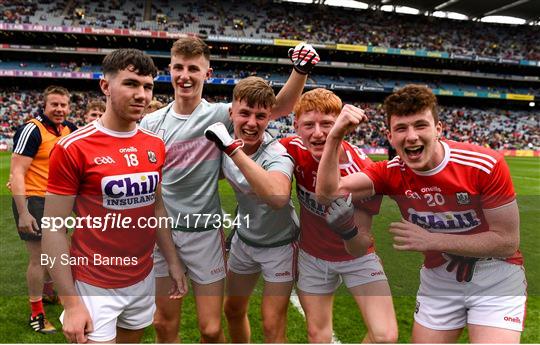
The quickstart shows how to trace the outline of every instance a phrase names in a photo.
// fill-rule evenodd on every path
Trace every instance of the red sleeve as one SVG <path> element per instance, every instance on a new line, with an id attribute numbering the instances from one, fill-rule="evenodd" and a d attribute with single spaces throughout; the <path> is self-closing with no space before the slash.
<path id="1" fill-rule="evenodd" d="M 361 171 L 366 174 L 370 178 L 373 183 L 376 194 L 390 194 L 386 191 L 388 190 L 387 182 L 388 178 L 387 177 L 389 172 L 387 166 L 387 160 L 383 161 L 375 162 Z"/>
<path id="2" fill-rule="evenodd" d="M 279 139 L 279 141 L 286 149 L 288 154 L 292 157 L 295 162 L 297 161 L 296 152 L 296 151 L 293 146 L 293 145 L 290 144 L 291 140 L 295 137 L 285 137 L 287 138 L 283 138 Z"/>
<path id="3" fill-rule="evenodd" d="M 490 174 L 481 174 L 480 179 L 481 190 L 480 190 L 482 209 L 488 209 L 495 208 L 512 202 L 515 198 L 515 192 L 511 178 L 510 172 L 507 164 L 504 158 L 501 157 L 495 165 Z"/>
<path id="4" fill-rule="evenodd" d="M 354 201 L 353 203 L 355 207 L 355 208 L 359 208 L 362 209 L 372 216 L 378 214 L 380 210 L 380 207 L 382 202 L 383 196 L 379 194 L 378 194 L 364 200 Z"/>
<path id="5" fill-rule="evenodd" d="M 50 156 L 49 167 L 49 172 L 47 192 L 60 195 L 77 195 L 79 189 L 80 179 L 80 167 L 76 164 L 74 159 L 70 155 L 63 146 L 56 144 L 53 149 Z"/>

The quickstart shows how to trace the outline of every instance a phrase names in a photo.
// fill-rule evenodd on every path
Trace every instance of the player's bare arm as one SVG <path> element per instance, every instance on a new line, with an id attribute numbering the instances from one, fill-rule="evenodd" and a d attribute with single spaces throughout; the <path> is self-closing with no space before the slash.
<path id="1" fill-rule="evenodd" d="M 319 61 L 319 56 L 315 49 L 311 45 L 304 43 L 300 43 L 295 48 L 291 48 L 289 55 L 294 67 L 286 83 L 279 92 L 276 97 L 276 103 L 271 112 L 271 119 L 275 120 L 290 113 L 301 95 L 309 73 Z"/>
<path id="2" fill-rule="evenodd" d="M 349 241 L 344 241 L 346 251 L 351 255 L 359 257 L 367 254 L 368 248 L 373 245 L 374 241 L 371 231 L 372 223 L 372 216 L 365 211 L 359 209 L 355 209 L 354 217 L 356 225 L 358 229 L 358 234 Z"/>
<path id="3" fill-rule="evenodd" d="M 27 207 L 26 200 L 25 176 L 34 158 L 13 153 L 11 158 L 10 173 L 11 191 L 16 204 L 17 210 L 19 214 L 18 227 L 19 231 L 29 233 L 37 233 L 39 229 L 38 225 L 34 217 L 30 213 Z"/>
<path id="4" fill-rule="evenodd" d="M 242 140 L 232 138 L 223 124 L 219 122 L 208 127 L 205 132 L 206 137 L 215 143 L 218 148 L 228 155 L 238 167 L 248 182 L 253 191 L 267 204 L 274 209 L 278 209 L 283 207 L 290 201 L 291 181 L 288 176 L 281 172 L 275 171 L 267 171 L 259 165 L 240 149 L 244 146 Z"/>
<path id="5" fill-rule="evenodd" d="M 368 197 L 373 195 L 373 185 L 370 179 L 364 173 L 358 173 L 341 178 L 339 170 L 339 154 L 343 137 L 348 133 L 353 130 L 361 123 L 367 121 L 367 117 L 361 109 L 351 105 L 345 105 L 326 139 L 324 150 L 318 169 L 316 188 L 316 193 L 320 203 L 329 204 L 338 197 L 352 193 L 354 199 Z"/>
<path id="6" fill-rule="evenodd" d="M 515 253 L 519 246 L 519 214 L 516 200 L 513 202 L 495 209 L 484 209 L 484 214 L 489 227 L 489 231 L 470 235 L 464 235 L 432 233 L 417 225 L 403 219 L 399 222 L 391 223 L 389 231 L 394 235 L 394 248 L 398 250 L 422 251 L 434 250 L 462 256 L 473 257 L 508 257 Z"/>
<path id="7" fill-rule="evenodd" d="M 42 246 L 43 254 L 48 256 L 51 267 L 48 267 L 50 274 L 54 281 L 62 300 L 65 311 L 63 323 L 63 332 L 69 342 L 76 343 L 83 343 L 87 342 L 87 338 L 86 334 L 93 331 L 92 320 L 86 307 L 79 296 L 75 288 L 71 271 L 71 266 L 62 262 L 62 258 L 69 257 L 69 244 L 65 227 L 58 228 L 54 228 L 54 223 L 49 221 L 44 221 L 42 228 Z M 48 193 L 45 200 L 44 219 L 64 219 L 71 215 L 75 198 L 74 196 L 57 195 Z"/>
<path id="8" fill-rule="evenodd" d="M 255 162 L 247 155 L 242 151 L 240 150 L 231 157 L 233 161 L 238 167 L 249 183 L 251 188 L 256 194 L 260 198 L 273 209 L 278 209 L 287 205 L 290 199 L 291 181 L 284 173 L 276 171 L 267 171 Z"/>
<path id="9" fill-rule="evenodd" d="M 170 226 L 167 221 L 163 224 L 159 223 L 163 226 L 157 231 L 157 244 L 160 250 L 167 262 L 169 270 L 169 275 L 173 282 L 171 289 L 169 292 L 171 299 L 179 299 L 187 293 L 188 289 L 187 281 L 183 267 L 176 253 L 175 246 L 173 242 Z M 167 219 L 167 213 L 163 201 L 161 191 L 161 185 L 159 185 L 156 191 L 155 214 L 157 219 Z"/>

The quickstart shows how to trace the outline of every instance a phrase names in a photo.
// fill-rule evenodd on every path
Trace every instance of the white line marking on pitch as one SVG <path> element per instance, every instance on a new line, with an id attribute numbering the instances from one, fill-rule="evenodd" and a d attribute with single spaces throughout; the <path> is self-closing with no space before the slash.
<path id="1" fill-rule="evenodd" d="M 291 304 L 293 305 L 304 318 L 305 320 L 305 314 L 302 308 L 301 304 L 297 295 L 295 294 L 291 294 L 290 299 Z M 334 332 L 332 332 L 332 338 L 331 343 L 336 344 L 341 344 L 341 343 L 337 337 L 336 337 Z"/>

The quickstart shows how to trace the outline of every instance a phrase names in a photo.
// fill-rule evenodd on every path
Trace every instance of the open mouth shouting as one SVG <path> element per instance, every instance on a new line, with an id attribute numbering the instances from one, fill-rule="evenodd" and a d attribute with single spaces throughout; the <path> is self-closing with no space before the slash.
<path id="1" fill-rule="evenodd" d="M 256 130 L 242 129 L 241 131 L 243 139 L 248 140 L 255 140 L 259 139 L 259 132 Z"/>
<path id="2" fill-rule="evenodd" d="M 422 145 L 415 145 L 417 146 L 412 146 L 404 148 L 404 150 L 406 154 L 408 159 L 413 160 L 419 160 L 422 155 L 424 148 L 424 146 Z"/>
<path id="3" fill-rule="evenodd" d="M 310 144 L 313 148 L 318 149 L 323 149 L 325 144 L 325 140 L 317 140 L 313 141 L 310 141 Z"/>

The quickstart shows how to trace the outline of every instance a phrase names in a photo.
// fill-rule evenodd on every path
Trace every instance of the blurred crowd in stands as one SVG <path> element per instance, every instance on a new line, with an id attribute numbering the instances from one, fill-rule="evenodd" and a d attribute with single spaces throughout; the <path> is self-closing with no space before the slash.
<path id="1" fill-rule="evenodd" d="M 421 49 L 460 54 L 517 59 L 540 60 L 540 30 L 533 26 L 492 24 L 469 21 L 460 21 L 417 15 L 409 15 L 370 10 L 356 10 L 309 4 L 274 3 L 270 0 L 241 1 L 189 0 L 135 0 L 127 2 L 117 1 L 63 0 L 5 1 L 0 1 L 3 8 L 0 12 L 0 22 L 103 27 L 188 32 L 205 35 L 214 34 L 255 38 L 280 38 L 304 40 L 322 43 L 344 43 L 408 49 Z"/>
<path id="2" fill-rule="evenodd" d="M 484 85 L 449 82 L 431 76 L 427 77 L 420 74 L 397 74 L 394 79 L 377 77 L 370 78 L 341 75 L 340 71 L 319 69 L 317 73 L 309 76 L 308 84 L 324 85 L 328 87 L 332 84 L 358 88 L 366 87 L 390 89 L 398 88 L 411 83 L 428 85 L 431 89 L 439 89 L 451 91 L 505 93 L 532 94 L 540 94 L 540 88 L 518 86 L 506 86 L 494 80 L 491 85 Z M 240 65 L 226 62 L 214 66 L 212 77 L 219 78 L 225 78 L 242 79 L 249 76 L 258 76 L 269 81 L 285 83 L 290 73 L 290 66 L 244 64 Z M 56 63 L 48 62 L 10 61 L 0 59 L 0 69 L 8 69 L 36 71 L 81 72 L 101 73 L 101 67 L 81 61 L 75 61 Z M 157 75 L 169 75 L 168 67 L 159 71 Z M 401 77 L 409 79 L 399 79 Z"/>
<path id="3" fill-rule="evenodd" d="M 526 111 L 514 111 L 495 109 L 481 109 L 446 107 L 440 107 L 439 114 L 444 129 L 443 136 L 449 139 L 470 142 L 491 147 L 495 149 L 529 149 L 540 150 L 540 114 L 538 110 Z M 41 91 L 7 91 L 1 90 L 0 95 L 0 142 L 10 143 L 17 127 L 40 112 L 39 106 L 43 103 L 41 97 Z M 362 148 L 371 148 L 384 147 L 388 144 L 384 133 L 386 129 L 385 116 L 380 103 L 355 103 L 365 111 L 370 119 L 369 123 L 361 125 L 356 132 L 349 136 L 348 140 Z M 71 115 L 67 118 L 79 126 L 84 125 L 84 113 L 89 100 L 104 99 L 98 92 L 72 92 Z M 293 121 L 292 115 L 270 123 L 269 130 L 274 136 L 281 137 L 289 136 L 294 134 Z M 172 96 L 157 94 L 154 98 L 165 105 L 172 101 Z M 230 102 L 230 98 L 223 96 L 205 97 L 209 102 Z"/>

